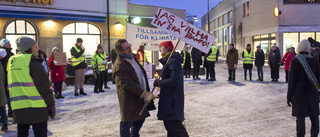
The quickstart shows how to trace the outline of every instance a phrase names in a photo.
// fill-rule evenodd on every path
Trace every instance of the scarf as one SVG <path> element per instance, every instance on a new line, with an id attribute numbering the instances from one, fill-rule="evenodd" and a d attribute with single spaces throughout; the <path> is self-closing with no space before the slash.
<path id="1" fill-rule="evenodd" d="M 164 58 L 169 57 L 172 51 L 168 51 L 163 57 Z"/>
<path id="2" fill-rule="evenodd" d="M 311 58 L 313 57 L 309 54 L 305 55 L 306 54 L 299 54 L 295 56 L 299 61 L 302 65 L 310 81 L 314 87 L 318 90 L 320 89 L 318 82 L 309 65 L 307 62 L 306 58 Z"/>
<path id="3" fill-rule="evenodd" d="M 127 59 L 133 60 L 133 55 L 132 55 L 118 54 L 121 56 Z"/>

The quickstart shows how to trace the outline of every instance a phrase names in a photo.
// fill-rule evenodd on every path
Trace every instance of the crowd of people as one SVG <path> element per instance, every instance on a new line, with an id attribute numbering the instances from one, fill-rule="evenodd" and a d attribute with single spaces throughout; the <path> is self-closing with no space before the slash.
<path id="1" fill-rule="evenodd" d="M 16 41 L 17 47 L 19 54 L 14 55 L 11 51 L 11 45 L 9 40 L 3 38 L 0 42 L 0 113 L 2 125 L 1 130 L 7 133 L 8 129 L 8 117 L 12 117 L 17 126 L 18 131 L 17 136 L 28 136 L 30 126 L 32 126 L 35 136 L 47 136 L 47 121 L 54 118 L 56 114 L 55 103 L 54 99 L 63 99 L 62 90 L 62 84 L 66 79 L 64 68 L 65 64 L 59 64 L 55 58 L 55 54 L 61 52 L 58 48 L 54 47 L 48 61 L 45 53 L 39 49 L 36 41 L 29 37 L 21 36 Z M 216 81 L 215 63 L 218 63 L 219 50 L 217 46 L 212 46 L 206 55 L 196 48 L 192 48 L 188 46 L 180 53 L 174 51 L 174 44 L 170 41 L 164 41 L 159 44 L 159 50 L 162 57 L 159 61 L 163 66 L 160 76 L 156 76 L 152 87 L 160 87 L 158 107 L 158 120 L 162 120 L 168 137 L 173 137 L 177 136 L 188 137 L 187 130 L 183 124 L 184 118 L 184 78 L 191 78 L 191 64 L 193 64 L 193 80 L 200 80 L 199 71 L 202 64 L 202 55 L 205 59 L 204 66 L 206 69 L 206 78 L 209 81 Z M 297 117 L 297 136 L 304 136 L 305 132 L 305 117 L 310 117 L 311 123 L 311 136 L 314 137 L 318 136 L 319 130 L 319 99 L 318 90 L 320 90 L 320 79 L 319 60 L 316 52 L 320 48 L 315 41 L 309 40 L 303 40 L 297 45 L 297 54 L 294 47 L 290 47 L 281 60 L 280 49 L 274 44 L 272 46 L 268 56 L 268 62 L 271 72 L 271 78 L 273 82 L 278 82 L 279 76 L 279 68 L 283 64 L 286 74 L 285 79 L 288 84 L 287 103 L 290 108 L 292 104 L 292 116 Z M 120 137 L 135 136 L 139 136 L 139 132 L 146 118 L 150 116 L 149 112 L 156 109 L 153 101 L 154 97 L 153 90 L 150 89 L 144 65 L 149 63 L 145 54 L 145 46 L 141 44 L 136 55 L 132 53 L 131 45 L 126 39 L 120 39 L 116 42 L 111 54 L 112 63 L 114 64 L 112 74 L 112 81 L 116 84 L 121 117 L 120 124 Z M 83 40 L 78 38 L 75 45 L 70 49 L 71 57 L 71 64 L 75 71 L 74 96 L 86 95 L 83 85 L 85 78 L 85 69 L 89 69 L 84 53 L 86 48 L 82 45 Z M 104 92 L 103 85 L 105 89 L 110 89 L 107 84 L 108 78 L 108 62 L 110 59 L 107 53 L 103 49 L 102 45 L 99 44 L 90 62 L 94 73 L 95 81 L 93 93 L 99 93 Z M 253 64 L 257 67 L 258 81 L 264 81 L 263 72 L 263 67 L 265 64 L 265 54 L 259 44 L 254 52 L 250 44 L 248 44 L 241 54 L 243 59 L 244 81 L 248 80 L 252 81 L 252 74 Z M 226 57 L 226 63 L 229 75 L 228 81 L 234 82 L 236 70 L 238 66 L 239 53 L 234 44 L 230 44 Z M 247 79 L 247 71 L 249 71 L 249 78 Z M 50 88 L 53 83 L 53 90 Z"/>

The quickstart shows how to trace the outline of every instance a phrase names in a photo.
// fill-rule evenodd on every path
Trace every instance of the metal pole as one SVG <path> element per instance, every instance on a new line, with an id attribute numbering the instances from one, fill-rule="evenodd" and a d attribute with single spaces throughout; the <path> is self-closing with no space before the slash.
<path id="1" fill-rule="evenodd" d="M 111 49 L 110 42 L 110 23 L 109 8 L 109 0 L 107 0 L 107 30 L 108 44 L 108 55 L 110 55 L 110 47 Z"/>
<path id="2" fill-rule="evenodd" d="M 210 35 L 210 23 L 209 10 L 209 0 L 207 0 L 208 11 L 207 16 L 208 14 L 208 32 Z"/>

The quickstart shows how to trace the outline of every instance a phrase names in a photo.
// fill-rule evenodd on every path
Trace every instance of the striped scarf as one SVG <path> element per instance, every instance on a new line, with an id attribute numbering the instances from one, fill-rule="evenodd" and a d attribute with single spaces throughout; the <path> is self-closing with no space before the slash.
<path id="1" fill-rule="evenodd" d="M 320 87 L 319 89 L 319 85 L 317 80 L 310 67 L 308 63 L 307 62 L 306 58 L 314 58 L 309 54 L 307 55 L 303 54 L 299 54 L 295 56 L 299 61 L 302 65 L 310 81 L 319 92 Z"/>

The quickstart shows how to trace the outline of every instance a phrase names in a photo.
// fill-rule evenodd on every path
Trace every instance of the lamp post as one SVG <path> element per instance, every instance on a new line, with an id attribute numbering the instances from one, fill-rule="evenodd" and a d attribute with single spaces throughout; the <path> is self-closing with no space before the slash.
<path id="1" fill-rule="evenodd" d="M 108 35 L 107 33 L 108 37 L 107 35 L 108 39 L 108 47 L 109 45 L 108 50 L 108 55 L 110 55 L 110 47 L 111 49 L 110 44 L 110 18 L 109 13 L 110 15 L 109 10 L 109 0 L 107 0 L 107 31 Z"/>
<path id="2" fill-rule="evenodd" d="M 209 0 L 207 0 L 208 11 L 207 16 L 208 14 L 208 20 L 207 18 L 208 22 L 208 32 L 210 35 L 210 26 L 209 22 L 210 24 L 209 18 L 210 20 L 209 15 Z"/>

